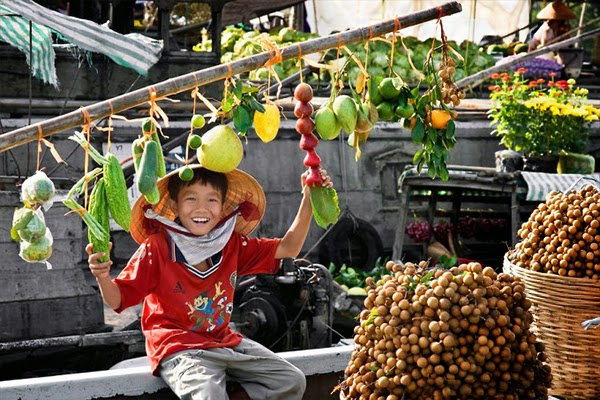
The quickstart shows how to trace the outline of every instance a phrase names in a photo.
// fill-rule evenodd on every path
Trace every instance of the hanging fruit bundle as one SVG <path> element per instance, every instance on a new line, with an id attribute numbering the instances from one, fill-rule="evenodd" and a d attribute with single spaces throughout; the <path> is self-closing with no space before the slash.
<path id="1" fill-rule="evenodd" d="M 296 130 L 301 136 L 299 147 L 307 153 L 304 160 L 304 165 L 310 169 L 305 182 L 307 186 L 311 188 L 310 192 L 313 214 L 317 223 L 320 227 L 325 228 L 330 224 L 336 224 L 340 213 L 338 202 L 337 192 L 332 188 L 327 188 L 322 186 L 323 182 L 320 172 L 321 160 L 315 150 L 319 141 L 312 131 L 315 127 L 315 123 L 311 118 L 313 107 L 310 102 L 313 97 L 313 92 L 311 86 L 306 83 L 300 83 L 296 88 L 294 92 L 294 96 L 297 101 L 294 110 L 294 114 L 298 119 L 296 123 Z"/>
<path id="2" fill-rule="evenodd" d="M 12 239 L 19 243 L 20 250 L 19 255 L 24 261 L 31 263 L 46 263 L 47 267 L 51 268 L 50 264 L 46 261 L 51 257 L 53 239 L 50 231 L 47 227 L 42 209 L 48 209 L 52 204 L 52 199 L 55 194 L 55 188 L 53 183 L 43 171 L 38 170 L 35 174 L 25 180 L 21 187 L 21 197 L 24 204 L 23 207 L 17 208 L 14 213 L 10 233 Z"/>

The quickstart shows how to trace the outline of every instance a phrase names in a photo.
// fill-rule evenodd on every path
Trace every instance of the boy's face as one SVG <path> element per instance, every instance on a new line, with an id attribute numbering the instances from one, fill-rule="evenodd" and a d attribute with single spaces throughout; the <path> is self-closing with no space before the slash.
<path id="1" fill-rule="evenodd" d="M 176 204 L 173 204 L 181 223 L 188 231 L 196 235 L 206 235 L 220 222 L 223 216 L 223 198 L 221 192 L 210 184 L 204 184 L 197 182 L 182 188 L 178 194 Z"/>

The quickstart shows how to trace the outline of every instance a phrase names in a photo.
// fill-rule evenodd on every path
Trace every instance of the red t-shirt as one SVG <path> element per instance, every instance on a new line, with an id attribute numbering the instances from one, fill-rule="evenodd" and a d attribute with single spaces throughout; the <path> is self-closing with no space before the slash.
<path id="1" fill-rule="evenodd" d="M 255 239 L 234 233 L 222 251 L 211 258 L 211 265 L 207 271 L 202 272 L 183 262 L 175 262 L 177 253 L 174 244 L 165 233 L 151 235 L 141 245 L 126 266 L 114 281 L 119 286 L 122 298 L 121 307 L 114 311 L 118 312 L 144 301 L 140 323 L 146 339 L 146 349 L 153 373 L 157 376 L 157 367 L 164 357 L 182 350 L 237 346 L 243 337 L 232 330 L 229 325 L 237 276 L 265 273 L 272 274 L 279 270 L 280 262 L 274 258 L 280 239 Z"/>

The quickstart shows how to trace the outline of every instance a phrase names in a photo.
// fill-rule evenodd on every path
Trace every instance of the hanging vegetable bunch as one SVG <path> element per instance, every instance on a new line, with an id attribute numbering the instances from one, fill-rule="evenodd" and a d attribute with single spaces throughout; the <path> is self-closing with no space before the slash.
<path id="1" fill-rule="evenodd" d="M 24 181 L 21 187 L 21 197 L 24 205 L 22 207 L 15 209 L 10 234 L 12 239 L 19 243 L 20 250 L 19 255 L 24 261 L 31 263 L 45 263 L 50 270 L 51 266 L 47 261 L 50 257 L 52 253 L 52 244 L 53 240 L 52 235 L 45 223 L 44 215 L 42 209 L 47 209 L 52 205 L 55 192 L 55 188 L 53 183 L 43 171 L 38 170 L 35 174 Z"/>
<path id="2" fill-rule="evenodd" d="M 301 136 L 299 147 L 308 153 L 304 160 L 304 165 L 309 168 L 309 173 L 305 182 L 310 189 L 310 194 L 313 213 L 316 223 L 321 227 L 325 229 L 330 224 L 335 224 L 339 218 L 340 212 L 338 201 L 337 192 L 332 188 L 327 188 L 322 186 L 323 181 L 320 172 L 321 160 L 315 150 L 319 141 L 312 131 L 315 127 L 315 123 L 311 118 L 313 111 L 313 107 L 310 102 L 313 97 L 313 92 L 311 86 L 306 83 L 301 83 L 295 89 L 294 96 L 297 101 L 294 110 L 294 114 L 298 119 L 296 123 L 296 130 Z"/>
<path id="3" fill-rule="evenodd" d="M 101 166 L 85 174 L 70 190 L 63 202 L 67 207 L 80 216 L 88 228 L 88 240 L 94 247 L 94 252 L 102 252 L 106 254 L 100 261 L 108 261 L 110 248 L 110 217 L 127 232 L 129 233 L 132 216 L 124 173 L 119 161 L 115 155 L 109 152 L 104 156 L 90 144 L 88 140 L 82 132 L 77 132 L 68 138 L 74 141 L 84 148 L 91 158 Z M 85 195 L 87 209 L 76 201 L 76 197 Z M 88 183 L 96 179 L 89 200 L 87 196 Z M 140 161 L 138 169 L 142 169 L 142 161 Z M 154 161 L 155 168 L 159 162 Z M 134 157 L 134 163 L 138 161 Z M 150 129 L 149 124 L 145 127 Z M 151 138 L 147 140 L 154 142 Z"/>

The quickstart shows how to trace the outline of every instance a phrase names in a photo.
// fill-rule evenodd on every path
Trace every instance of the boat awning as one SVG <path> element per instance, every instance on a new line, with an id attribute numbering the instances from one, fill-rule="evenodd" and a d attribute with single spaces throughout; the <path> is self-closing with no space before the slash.
<path id="1" fill-rule="evenodd" d="M 146 76 L 150 68 L 159 60 L 162 49 L 162 41 L 156 40 L 137 34 L 122 35 L 104 26 L 88 20 L 68 16 L 41 6 L 30 0 L 0 0 L 0 35 L 0 39 L 18 48 L 29 56 L 29 38 L 30 34 L 29 21 L 32 21 L 32 54 L 36 54 L 33 59 L 29 60 L 34 76 L 39 76 L 45 81 L 56 85 L 56 73 L 54 69 L 54 52 L 51 45 L 51 36 L 47 30 L 55 31 L 61 38 L 83 50 L 105 55 L 121 66 L 135 70 L 139 74 Z"/>

